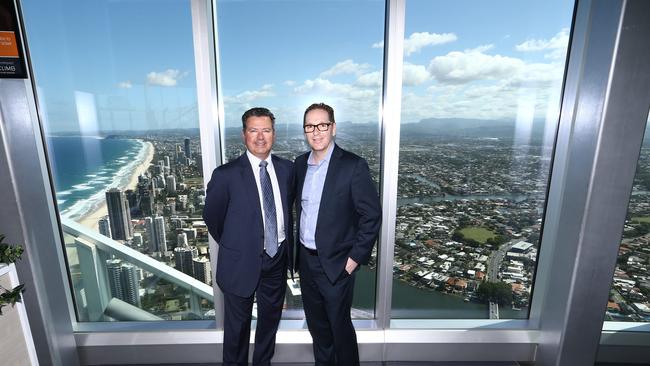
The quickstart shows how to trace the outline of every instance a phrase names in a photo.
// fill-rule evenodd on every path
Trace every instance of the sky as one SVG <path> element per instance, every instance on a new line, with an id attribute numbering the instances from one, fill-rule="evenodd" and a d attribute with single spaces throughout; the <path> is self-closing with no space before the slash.
<path id="1" fill-rule="evenodd" d="M 52 133 L 62 132 L 103 133 L 112 131 L 198 127 L 190 0 L 23 0 L 23 10 L 40 105 L 46 116 L 46 130 Z M 427 118 L 544 119 L 557 113 L 574 3 L 562 1 L 407 0 L 406 9 L 401 123 L 413 123 Z M 377 0 L 340 1 L 216 1 L 220 62 L 220 86 L 227 128 L 239 126 L 241 113 L 252 106 L 266 106 L 276 113 L 277 123 L 301 123 L 303 110 L 311 103 L 323 101 L 334 106 L 338 121 L 379 123 L 382 86 L 384 22 L 385 3 Z"/>

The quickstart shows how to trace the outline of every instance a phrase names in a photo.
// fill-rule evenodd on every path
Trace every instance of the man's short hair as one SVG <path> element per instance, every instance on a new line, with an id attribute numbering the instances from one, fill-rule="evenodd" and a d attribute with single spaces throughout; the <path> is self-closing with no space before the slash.
<path id="1" fill-rule="evenodd" d="M 246 111 L 242 116 L 242 130 L 245 131 L 246 129 L 246 123 L 248 118 L 253 117 L 270 117 L 272 124 L 272 128 L 274 128 L 275 121 L 275 117 L 273 113 L 269 109 L 262 107 L 255 107 Z"/>
<path id="2" fill-rule="evenodd" d="M 324 103 L 315 103 L 307 107 L 307 108 L 304 113 L 303 120 L 303 126 L 306 122 L 306 115 L 311 111 L 316 109 L 320 109 L 326 111 L 328 114 L 329 122 L 331 122 L 335 123 L 334 111 L 332 107 Z"/>

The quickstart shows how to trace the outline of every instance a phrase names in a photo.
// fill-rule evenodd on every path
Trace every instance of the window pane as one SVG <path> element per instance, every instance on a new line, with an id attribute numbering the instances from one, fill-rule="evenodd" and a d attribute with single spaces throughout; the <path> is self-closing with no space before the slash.
<path id="1" fill-rule="evenodd" d="M 384 34 L 384 1 L 309 1 L 219 1 L 217 7 L 220 56 L 220 85 L 224 100 L 226 149 L 227 161 L 238 157 L 246 151 L 241 136 L 241 115 L 249 108 L 259 106 L 268 108 L 276 115 L 276 139 L 273 153 L 292 160 L 309 149 L 301 127 L 304 110 L 312 103 L 323 102 L 334 107 L 337 124 L 336 144 L 367 159 L 376 183 L 379 176 L 379 105 L 381 96 L 383 51 L 381 47 Z M 370 266 L 365 266 L 357 275 L 352 317 L 369 318 L 374 316 L 375 290 L 375 263 L 374 258 Z M 290 283 L 287 293 L 285 318 L 303 318 L 301 297 L 297 283 Z"/>
<path id="2" fill-rule="evenodd" d="M 406 16 L 397 221 L 396 232 L 392 313 L 394 318 L 527 318 L 539 243 L 552 150 L 559 113 L 558 109 L 572 14 L 572 3 L 558 1 L 508 1 L 494 2 L 472 1 L 440 2 L 409 0 L 406 5 Z"/>
<path id="3" fill-rule="evenodd" d="M 207 231 L 201 217 L 204 197 L 194 65 L 190 0 L 157 0 L 113 1 L 103 0 L 91 2 L 77 1 L 23 2 L 31 53 L 49 160 L 54 183 L 77 313 L 78 321 L 145 320 L 177 320 L 214 318 Z"/>
<path id="4" fill-rule="evenodd" d="M 647 136 L 650 132 L 646 126 L 646 131 L 641 149 L 622 238 L 605 317 L 605 321 L 644 322 L 650 322 L 650 249 L 650 187 L 650 140 Z"/>

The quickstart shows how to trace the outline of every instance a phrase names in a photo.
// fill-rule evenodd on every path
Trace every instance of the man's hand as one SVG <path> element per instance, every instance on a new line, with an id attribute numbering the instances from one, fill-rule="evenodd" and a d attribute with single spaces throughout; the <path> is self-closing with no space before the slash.
<path id="1" fill-rule="evenodd" d="M 353 271 L 357 268 L 358 264 L 358 263 L 351 258 L 348 258 L 347 261 L 345 268 L 348 274 L 352 274 Z"/>

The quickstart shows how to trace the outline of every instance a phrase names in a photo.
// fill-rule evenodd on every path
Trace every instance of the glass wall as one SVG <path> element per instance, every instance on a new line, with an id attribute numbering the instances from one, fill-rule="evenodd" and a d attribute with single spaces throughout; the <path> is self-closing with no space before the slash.
<path id="1" fill-rule="evenodd" d="M 392 310 L 393 318 L 455 318 L 500 319 L 527 318 L 535 271 L 553 146 L 559 114 L 559 104 L 574 4 L 562 1 L 507 1 L 487 3 L 480 1 L 439 2 L 409 0 L 406 5 L 402 107 Z"/>
<path id="2" fill-rule="evenodd" d="M 634 322 L 650 322 L 650 181 L 650 137 L 646 122 L 646 130 L 637 165 L 637 169 L 631 194 L 624 228 L 619 250 L 615 272 L 613 278 L 605 317 L 605 321 Z"/>
<path id="3" fill-rule="evenodd" d="M 201 218 L 204 197 L 192 36 L 192 23 L 189 0 L 83 1 L 44 1 L 27 0 L 22 4 L 50 166 L 62 228 L 78 321 L 93 321 L 173 319 L 177 320 L 214 318 L 207 230 Z"/>
<path id="4" fill-rule="evenodd" d="M 375 182 L 379 183 L 379 107 L 381 99 L 385 3 L 381 1 L 368 1 L 351 2 L 329 1 L 308 2 L 300 1 L 217 1 L 217 7 L 220 60 L 220 88 L 224 103 L 226 155 L 228 160 L 234 159 L 246 151 L 241 137 L 241 115 L 249 108 L 259 106 L 269 108 L 276 116 L 276 140 L 273 153 L 291 160 L 309 150 L 301 127 L 304 110 L 312 103 L 323 102 L 334 107 L 337 126 L 336 144 L 364 157 L 368 162 Z M 357 277 L 353 310 L 353 318 L 370 318 L 374 317 L 376 260 L 374 256 L 369 267 L 365 265 Z M 304 318 L 298 280 L 289 282 L 284 318 Z"/>

